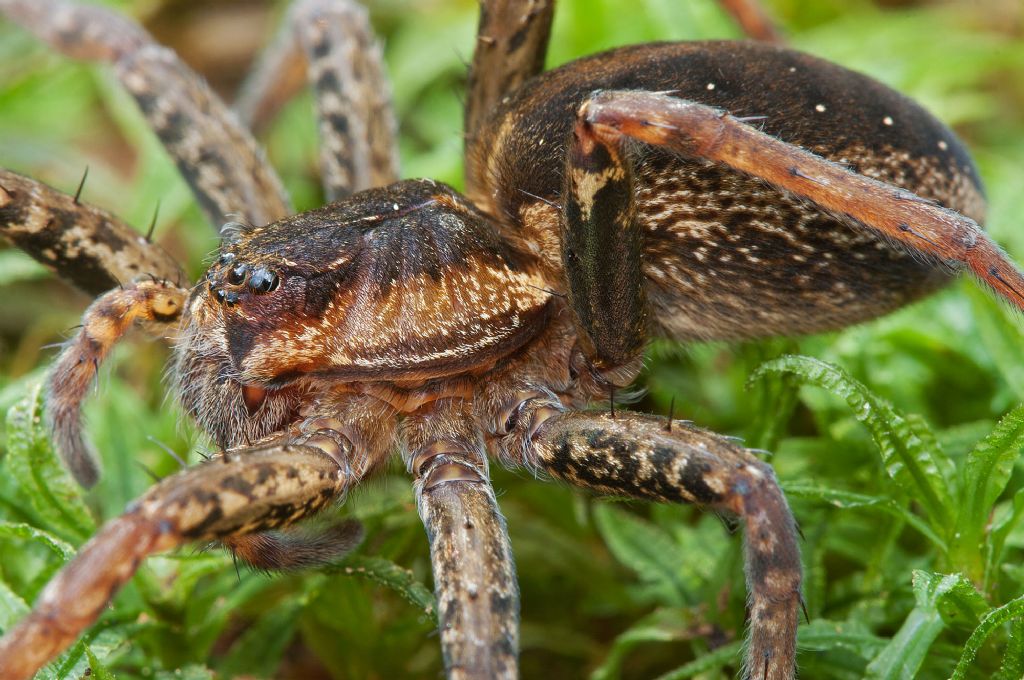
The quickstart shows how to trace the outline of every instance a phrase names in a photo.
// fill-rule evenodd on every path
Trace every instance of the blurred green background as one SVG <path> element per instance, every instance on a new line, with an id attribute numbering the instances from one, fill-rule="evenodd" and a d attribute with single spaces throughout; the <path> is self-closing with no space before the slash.
<path id="1" fill-rule="evenodd" d="M 647 393 L 637 408 L 664 414 L 674 397 L 676 414 L 768 450 L 802 527 L 809 623 L 801 628 L 801 676 L 809 678 L 947 678 L 960 661 L 959 677 L 1016 679 L 1024 675 L 1024 530 L 1020 527 L 1024 414 L 1015 411 L 997 428 L 996 421 L 1024 400 L 1022 321 L 967 280 L 922 303 L 839 334 L 738 345 L 654 346 L 643 380 Z M 438 635 L 423 608 L 431 582 L 426 544 L 405 473 L 398 466 L 352 494 L 341 511 L 362 518 L 369 536 L 356 555 L 335 569 L 276 577 L 234 569 L 223 551 L 186 551 L 150 560 L 88 639 L 94 673 L 121 677 L 211 677 L 356 678 L 439 677 Z M 599 500 L 520 473 L 495 470 L 495 485 L 510 527 L 522 589 L 522 674 L 528 678 L 735 677 L 744 627 L 744 589 L 738 532 L 731 522 L 687 508 Z M 28 397 L 88 301 L 14 250 L 0 250 L 0 408 L 12 410 L 0 453 L 0 630 L 15 620 L 96 521 L 114 515 L 152 482 L 144 467 L 164 475 L 176 468 L 164 446 L 196 459 L 207 443 L 182 418 L 161 377 L 167 350 L 141 336 L 116 350 L 87 406 L 88 430 L 104 459 L 105 475 L 99 487 L 81 498 L 56 467 Z M 939 1 L 777 0 L 765 3 L 796 47 L 865 72 L 916 98 L 963 137 L 978 161 L 991 200 L 988 230 L 1021 262 L 1024 255 L 1024 7 L 1018 0 Z M 0 164 L 73 192 L 86 165 L 90 172 L 83 199 L 110 209 L 144 230 L 159 203 L 156 238 L 196 276 L 217 244 L 174 168 L 106 68 L 69 63 L 0 21 Z M 374 0 L 366 3 L 384 46 L 400 118 L 403 177 L 428 176 L 461 185 L 461 95 L 477 22 L 473 0 Z M 229 97 L 282 14 L 285 2 L 110 1 L 137 18 Z M 609 47 L 650 40 L 739 37 L 734 26 L 712 0 L 562 0 L 555 20 L 549 66 Z M 299 209 L 319 205 L 315 131 L 308 97 L 290 104 L 265 141 Z M 47 675 L 78 678 L 90 662 L 82 644 Z M 749 382 L 757 367 L 784 354 L 809 355 L 842 369 L 798 359 L 777 360 Z"/>

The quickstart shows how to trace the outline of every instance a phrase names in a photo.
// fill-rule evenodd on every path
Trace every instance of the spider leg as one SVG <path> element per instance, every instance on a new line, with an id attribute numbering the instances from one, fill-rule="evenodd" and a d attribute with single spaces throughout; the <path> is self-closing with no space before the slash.
<path id="1" fill-rule="evenodd" d="M 430 542 L 444 663 L 449 678 L 515 678 L 518 674 L 518 629 L 519 607 L 518 586 L 505 522 L 499 511 L 489 477 L 482 439 L 473 421 L 469 402 L 448 399 L 435 402 L 402 422 L 403 449 L 409 468 L 414 475 L 418 508 Z"/>
<path id="2" fill-rule="evenodd" d="M 784 44 L 785 40 L 777 27 L 771 19 L 758 0 L 719 0 L 719 4 L 729 13 L 743 31 L 746 36 L 752 39 L 779 44 Z"/>
<path id="3" fill-rule="evenodd" d="M 530 78 L 543 70 L 554 10 L 554 0 L 486 0 L 482 3 L 473 60 L 468 73 L 467 94 L 464 112 L 464 129 L 467 149 L 473 148 L 472 142 L 482 130 L 485 122 L 504 97 Z M 486 159 L 469 156 L 465 159 L 467 190 L 471 196 L 475 193 L 474 189 L 486 186 L 485 178 L 481 176 L 487 166 Z"/>
<path id="4" fill-rule="evenodd" d="M 1014 306 L 1024 310 L 1024 275 L 972 219 L 899 188 L 850 171 L 798 147 L 783 142 L 744 123 L 725 112 L 706 106 L 651 93 L 611 91 L 597 94 L 581 107 L 580 118 L 600 137 L 611 140 L 624 136 L 720 163 L 762 179 L 846 219 L 854 225 L 914 253 L 955 268 L 964 267 Z"/>
<path id="5" fill-rule="evenodd" d="M 84 313 L 80 330 L 65 346 L 49 375 L 47 387 L 47 413 L 52 425 L 55 446 L 77 481 L 88 488 L 96 483 L 99 473 L 95 458 L 83 440 L 81 430 L 81 406 L 103 360 L 116 343 L 132 326 L 135 320 L 154 322 L 166 326 L 176 323 L 184 309 L 187 291 L 158 280 L 147 280 L 126 285 L 108 292 L 97 299 Z"/>
<path id="6" fill-rule="evenodd" d="M 559 399 L 545 389 L 521 390 L 498 441 L 502 459 L 549 473 L 554 477 L 598 493 L 657 501 L 692 503 L 738 515 L 746 524 L 745 559 L 750 608 L 750 627 L 744 677 L 760 680 L 788 680 L 794 676 L 796 634 L 800 611 L 802 570 L 794 521 L 771 467 L 728 439 L 677 421 L 669 431 L 661 418 L 619 410 L 615 413 L 566 410 Z"/>
<path id="7" fill-rule="evenodd" d="M 630 139 L 725 165 L 809 201 L 842 220 L 932 263 L 968 270 L 1017 308 L 1024 309 L 1024 276 L 974 220 L 900 188 L 863 176 L 755 129 L 721 110 L 660 94 L 640 91 L 607 91 L 594 93 L 580 106 L 568 157 L 564 210 L 563 257 L 584 353 L 605 376 L 639 356 L 646 324 L 643 281 L 638 247 L 642 234 L 631 213 L 630 164 L 625 152 Z"/>
<path id="8" fill-rule="evenodd" d="M 66 0 L 0 0 L 0 12 L 57 50 L 75 59 L 110 62 L 122 84 L 135 99 L 149 123 L 176 162 L 211 224 L 219 228 L 227 214 L 238 213 L 252 224 L 261 225 L 291 214 L 290 204 L 279 178 L 267 162 L 260 147 L 232 113 L 200 77 L 185 66 L 172 51 L 157 45 L 142 28 L 127 18 L 101 7 L 75 4 Z"/>
<path id="9" fill-rule="evenodd" d="M 291 7 L 286 24 L 243 87 L 237 107 L 243 117 L 256 129 L 268 125 L 278 111 L 307 81 L 314 93 L 321 141 L 320 164 L 325 191 L 329 200 L 337 200 L 360 190 L 392 183 L 398 179 L 397 130 L 381 49 L 374 36 L 365 8 L 348 0 L 302 0 Z"/>
<path id="10" fill-rule="evenodd" d="M 317 446 L 280 444 L 254 447 L 232 451 L 163 480 L 130 506 L 123 515 L 107 523 L 42 591 L 32 611 L 0 639 L 0 677 L 11 680 L 28 678 L 69 645 L 98 618 L 118 589 L 126 583 L 147 555 L 190 542 L 215 540 L 286 526 L 318 512 L 343 494 L 356 477 L 344 459 L 336 459 Z"/>
<path id="11" fill-rule="evenodd" d="M 182 274 L 179 265 L 158 246 L 147 241 L 141 234 L 114 216 L 100 209 L 77 201 L 73 197 L 22 175 L 0 168 L 0 234 L 73 285 L 93 295 L 99 294 L 142 275 L 149 275 L 159 279 L 178 280 Z"/>

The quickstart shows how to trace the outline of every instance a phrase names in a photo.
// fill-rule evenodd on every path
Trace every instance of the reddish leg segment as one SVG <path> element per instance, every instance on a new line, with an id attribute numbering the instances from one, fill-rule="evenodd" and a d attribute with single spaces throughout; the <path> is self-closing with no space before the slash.
<path id="1" fill-rule="evenodd" d="M 785 42 L 779 30 L 757 0 L 718 0 L 724 9 L 731 15 L 748 37 L 756 40 L 781 44 Z"/>
<path id="2" fill-rule="evenodd" d="M 608 91 L 595 94 L 581 106 L 578 119 L 594 137 L 607 146 L 619 146 L 626 137 L 689 155 L 721 163 L 806 199 L 851 224 L 914 253 L 955 268 L 964 267 L 1017 308 L 1024 309 L 1024 275 L 986 235 L 974 221 L 905 190 L 859 175 L 809 152 L 761 132 L 721 110 L 662 94 L 634 91 Z"/>

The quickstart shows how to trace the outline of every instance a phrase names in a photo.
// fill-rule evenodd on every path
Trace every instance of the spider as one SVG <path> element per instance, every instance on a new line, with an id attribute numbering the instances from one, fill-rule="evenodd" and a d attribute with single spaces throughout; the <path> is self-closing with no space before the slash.
<path id="1" fill-rule="evenodd" d="M 965 268 L 1018 308 L 1024 308 L 1024 277 L 979 229 L 985 202 L 973 163 L 955 136 L 913 102 L 864 76 L 781 46 L 755 6 L 732 1 L 730 9 L 758 42 L 665 43 L 619 48 L 541 74 L 554 6 L 543 0 L 485 0 L 466 100 L 466 192 L 429 180 L 397 181 L 394 124 L 381 60 L 363 11 L 347 0 L 299 0 L 288 15 L 287 28 L 256 70 L 238 106 L 242 121 L 258 126 L 301 86 L 303 72 L 316 96 L 327 206 L 297 215 L 251 134 L 200 80 L 135 24 L 103 9 L 57 0 L 0 0 L 0 11 L 70 57 L 108 61 L 178 165 L 210 222 L 222 226 L 220 254 L 194 287 L 181 287 L 176 263 L 110 214 L 9 171 L 0 174 L 0 220 L 7 238 L 96 298 L 50 373 L 48 407 L 56 443 L 74 477 L 89 486 L 99 473 L 80 432 L 80 404 L 104 357 L 136 320 L 172 329 L 176 336 L 172 373 L 183 405 L 223 452 L 160 482 L 100 531 L 42 593 L 33 611 L 0 639 L 0 676 L 28 678 L 87 629 L 147 555 L 186 543 L 219 541 L 254 566 L 278 570 L 340 557 L 359 539 L 352 523 L 313 535 L 290 528 L 332 504 L 398 452 L 414 479 L 417 506 L 430 542 L 444 663 L 450 677 L 512 677 L 517 674 L 518 594 L 509 540 L 489 479 L 488 457 L 603 494 L 701 505 L 742 520 L 750 604 L 746 676 L 773 680 L 794 677 L 802 575 L 795 523 L 770 466 L 738 443 L 685 422 L 623 410 L 614 397 L 636 379 L 649 338 L 732 339 L 819 332 L 873 318 L 929 293 L 949 280 L 949 268 Z"/>

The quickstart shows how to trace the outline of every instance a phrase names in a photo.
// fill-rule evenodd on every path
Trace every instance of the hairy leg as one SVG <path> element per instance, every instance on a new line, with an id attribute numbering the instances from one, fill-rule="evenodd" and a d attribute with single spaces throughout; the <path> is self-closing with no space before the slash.
<path id="1" fill-rule="evenodd" d="M 746 450 L 723 437 L 682 423 L 630 412 L 585 412 L 568 410 L 547 389 L 523 387 L 506 393 L 517 397 L 500 413 L 509 415 L 497 428 L 499 452 L 503 460 L 540 470 L 569 483 L 604 494 L 657 501 L 691 503 L 736 515 L 746 524 L 745 559 L 750 608 L 750 627 L 744 677 L 760 680 L 789 680 L 795 675 L 796 633 L 801 602 L 802 572 L 795 523 L 771 468 Z"/>
<path id="2" fill-rule="evenodd" d="M 149 242 L 137 231 L 107 212 L 79 201 L 42 183 L 0 168 L 0 234 L 73 285 L 90 294 L 97 295 L 140 276 L 149 276 L 163 280 L 180 280 L 181 272 L 177 263 L 157 245 Z"/>
<path id="3" fill-rule="evenodd" d="M 367 477 L 386 460 L 394 448 L 396 437 L 396 414 L 388 404 L 369 396 L 343 395 L 322 400 L 308 408 L 310 415 L 301 422 L 291 434 L 291 443 L 316 447 L 347 466 L 353 484 Z M 336 559 L 353 549 L 362 540 L 362 526 L 357 520 L 345 520 L 318 528 L 299 527 L 289 531 L 265 531 L 232 536 L 221 541 L 238 559 L 263 570 L 289 570 L 316 566 Z"/>
<path id="4" fill-rule="evenodd" d="M 113 347 L 137 320 L 153 322 L 164 328 L 177 322 L 185 306 L 187 291 L 158 280 L 131 283 L 102 295 L 84 313 L 80 330 L 65 346 L 49 375 L 47 383 L 47 414 L 52 426 L 56 448 L 78 482 L 87 488 L 98 481 L 99 472 L 95 457 L 83 441 L 80 422 L 82 403 L 103 361 Z"/>
<path id="5" fill-rule="evenodd" d="M 78 5 L 66 0 L 0 0 L 0 11 L 57 50 L 75 59 L 104 61 L 112 64 L 121 83 L 136 100 L 150 124 L 174 159 L 212 225 L 219 227 L 229 215 L 236 214 L 254 225 L 261 225 L 291 214 L 289 200 L 277 175 L 269 165 L 261 148 L 231 112 L 200 77 L 186 67 L 173 52 L 154 43 L 151 37 L 137 24 L 107 9 L 91 5 Z"/>
<path id="6" fill-rule="evenodd" d="M 0 676 L 7 680 L 25 680 L 77 639 L 82 631 L 96 621 L 116 592 L 127 582 L 147 555 L 193 541 L 209 541 L 286 526 L 317 512 L 341 496 L 355 478 L 346 461 L 336 459 L 318 447 L 309 445 L 268 444 L 227 453 L 162 481 L 127 509 L 124 515 L 107 523 L 44 589 L 31 612 L 0 639 Z"/>
<path id="7" fill-rule="evenodd" d="M 468 150 L 488 117 L 504 97 L 530 78 L 543 70 L 554 10 L 554 0 L 486 0 L 481 3 L 481 12 L 473 58 L 468 75 L 467 96 L 464 112 L 464 131 Z M 486 167 L 485 159 L 466 156 L 467 191 L 472 195 L 475 189 L 487 185 L 480 174 Z"/>
<path id="8" fill-rule="evenodd" d="M 286 24 L 243 87 L 237 106 L 243 118 L 255 129 L 265 128 L 284 104 L 308 82 L 314 93 L 321 141 L 321 173 L 328 200 L 336 200 L 361 190 L 392 183 L 398 179 L 397 130 L 381 49 L 374 37 L 365 8 L 348 0 L 302 0 L 291 7 Z"/>
<path id="9" fill-rule="evenodd" d="M 943 267 L 966 268 L 1015 306 L 1024 309 L 1024 276 L 972 219 L 902 189 L 847 170 L 841 166 L 761 132 L 722 111 L 664 94 L 639 91 L 604 91 L 591 95 L 579 108 L 568 153 L 563 203 L 563 261 L 572 305 L 584 354 L 601 376 L 614 384 L 629 379 L 643 348 L 648 324 L 641 256 L 642 230 L 634 215 L 629 146 L 637 141 L 729 166 L 806 200 L 851 225 Z"/>
<path id="10" fill-rule="evenodd" d="M 972 219 L 897 187 L 857 174 L 807 151 L 774 138 L 717 109 L 662 94 L 636 91 L 606 91 L 594 95 L 579 108 L 577 128 L 607 147 L 620 146 L 626 137 L 688 155 L 721 163 L 790 192 L 872 234 L 907 250 L 911 253 L 954 268 L 965 268 L 1014 306 L 1024 310 L 1024 275 Z"/>
<path id="11" fill-rule="evenodd" d="M 449 679 L 517 678 L 519 598 L 513 560 L 504 520 L 500 513 L 490 484 L 482 440 L 473 421 L 468 402 L 445 399 L 430 404 L 405 420 L 402 427 L 404 456 L 415 479 L 417 503 L 430 543 L 443 653 Z"/>

